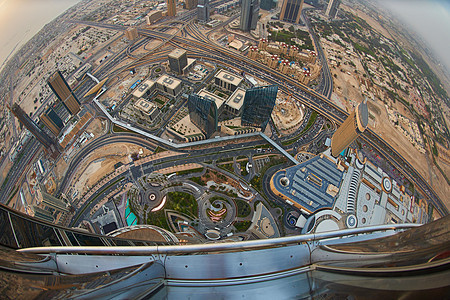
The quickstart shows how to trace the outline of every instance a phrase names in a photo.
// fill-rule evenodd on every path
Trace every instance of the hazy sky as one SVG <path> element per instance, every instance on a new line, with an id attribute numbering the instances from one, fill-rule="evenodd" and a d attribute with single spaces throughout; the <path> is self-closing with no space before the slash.
<path id="1" fill-rule="evenodd" d="M 0 0 L 0 67 L 13 50 L 17 50 L 40 30 L 45 25 L 69 8 L 81 0 Z"/>
<path id="2" fill-rule="evenodd" d="M 379 0 L 379 1 L 397 15 L 403 23 L 409 25 L 416 33 L 420 35 L 423 40 L 429 44 L 429 48 L 433 50 L 442 63 L 446 70 L 450 70 L 450 0 Z"/>
<path id="3" fill-rule="evenodd" d="M 18 49 L 44 26 L 67 9 L 81 0 L 0 0 L 0 67 L 11 52 Z M 402 21 L 407 24 L 425 40 L 435 52 L 445 66 L 450 71 L 450 0 L 378 0 L 396 14 Z"/>

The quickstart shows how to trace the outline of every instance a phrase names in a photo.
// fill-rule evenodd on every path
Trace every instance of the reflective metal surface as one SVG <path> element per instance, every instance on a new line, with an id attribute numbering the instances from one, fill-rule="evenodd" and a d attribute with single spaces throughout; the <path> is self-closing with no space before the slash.
<path id="1" fill-rule="evenodd" d="M 150 245 L 154 246 L 159 245 L 169 245 L 174 243 L 153 242 L 145 241 L 138 241 L 99 235 L 81 231 L 66 228 L 36 219 L 29 216 L 13 210 L 5 205 L 0 204 L 0 246 L 8 247 L 13 249 L 33 247 L 64 246 L 130 246 L 141 245 L 143 246 Z"/>
<path id="2" fill-rule="evenodd" d="M 249 241 L 186 245 L 161 246 L 139 247 L 50 247 L 37 247 L 18 250 L 23 252 L 34 253 L 73 253 L 96 254 L 117 254 L 138 255 L 161 254 L 179 254 L 203 252 L 230 251 L 236 251 L 256 249 L 261 249 L 269 247 L 277 247 L 285 245 L 315 241 L 338 238 L 359 239 L 359 240 L 372 239 L 374 236 L 366 236 L 366 234 L 376 232 L 383 232 L 383 236 L 393 235 L 396 230 L 400 230 L 420 226 L 416 224 L 394 224 L 392 225 L 383 225 L 334 231 L 315 234 L 309 234 L 268 239 L 253 240 Z M 340 240 L 333 240 L 333 243 L 338 242 Z"/>
<path id="3" fill-rule="evenodd" d="M 116 247 L 93 246 L 43 247 L 14 250 L 3 250 L 4 260 L 0 259 L 0 282 L 6 283 L 5 296 L 19 298 L 81 298 L 85 299 L 100 298 L 137 299 L 145 297 L 155 299 L 233 299 L 237 298 L 256 299 L 308 299 L 312 298 L 329 299 L 343 298 L 372 299 L 417 299 L 433 297 L 444 300 L 450 296 L 450 238 L 449 234 L 450 216 L 419 227 L 407 225 L 383 226 L 352 229 L 340 231 L 243 242 L 172 246 L 167 245 L 139 247 L 134 246 Z M 96 239 L 103 242 L 103 237 L 95 236 L 84 237 L 81 233 L 66 231 L 67 236 L 77 240 L 78 244 L 96 243 Z M 33 228 L 49 241 L 55 236 L 50 232 L 41 228 Z M 42 239 L 19 235 L 16 239 L 20 241 L 28 240 L 42 244 Z M 60 239 L 62 229 L 42 224 L 51 228 L 56 237 Z M 11 225 L 20 224 L 23 220 L 12 218 Z M 10 286 L 23 286 L 22 290 L 15 290 Z"/>

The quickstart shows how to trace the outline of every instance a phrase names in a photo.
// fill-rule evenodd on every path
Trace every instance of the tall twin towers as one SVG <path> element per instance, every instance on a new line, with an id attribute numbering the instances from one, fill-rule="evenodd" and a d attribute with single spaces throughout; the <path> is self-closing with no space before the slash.
<path id="1" fill-rule="evenodd" d="M 12 112 L 17 118 L 36 138 L 54 158 L 59 154 L 59 147 L 55 140 L 33 121 L 16 102 L 11 109 Z M 62 75 L 61 72 L 57 71 L 48 79 L 48 84 L 59 100 L 71 115 L 76 115 L 80 110 L 80 103 Z M 64 125 L 62 120 L 50 106 L 40 117 L 41 122 L 57 137 Z"/>

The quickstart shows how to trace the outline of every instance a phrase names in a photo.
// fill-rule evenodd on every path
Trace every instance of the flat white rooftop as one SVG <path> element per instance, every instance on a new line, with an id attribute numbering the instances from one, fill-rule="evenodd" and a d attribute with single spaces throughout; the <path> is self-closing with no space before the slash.
<path id="1" fill-rule="evenodd" d="M 134 96 L 138 98 L 141 98 L 155 83 L 155 82 L 151 80 L 147 80 L 142 83 L 134 90 L 133 95 Z"/>
<path id="2" fill-rule="evenodd" d="M 243 78 L 240 76 L 236 75 L 232 73 L 222 69 L 215 75 L 215 78 L 218 78 L 225 82 L 229 83 L 233 85 L 237 86 L 242 82 Z"/>
<path id="3" fill-rule="evenodd" d="M 170 89 L 176 89 L 180 84 L 181 86 L 181 81 L 164 74 L 165 75 L 160 76 L 156 82 L 161 85 L 165 86 Z"/>
<path id="4" fill-rule="evenodd" d="M 227 103 L 227 105 L 237 110 L 240 110 L 242 106 L 246 91 L 242 88 L 237 88 L 234 92 L 228 99 L 226 103 Z"/>
<path id="5" fill-rule="evenodd" d="M 202 89 L 198 94 L 198 95 L 203 97 L 207 99 L 209 99 L 214 101 L 218 109 L 222 106 L 225 101 L 224 99 L 204 89 Z"/>

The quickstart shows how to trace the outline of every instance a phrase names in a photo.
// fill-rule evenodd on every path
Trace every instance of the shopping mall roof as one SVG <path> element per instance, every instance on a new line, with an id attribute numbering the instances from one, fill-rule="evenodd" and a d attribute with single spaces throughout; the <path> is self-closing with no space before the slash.
<path id="1" fill-rule="evenodd" d="M 332 161 L 324 155 L 318 155 L 305 162 L 278 172 L 272 178 L 274 187 L 276 191 L 292 201 L 309 212 L 313 212 L 319 209 L 332 207 L 336 199 L 336 195 L 339 189 L 340 183 L 342 179 L 343 172 L 338 169 L 336 163 Z"/>

